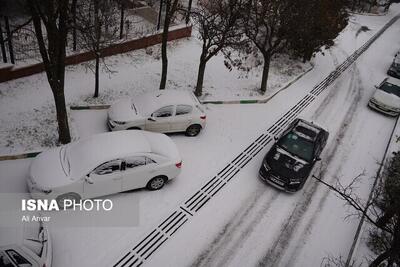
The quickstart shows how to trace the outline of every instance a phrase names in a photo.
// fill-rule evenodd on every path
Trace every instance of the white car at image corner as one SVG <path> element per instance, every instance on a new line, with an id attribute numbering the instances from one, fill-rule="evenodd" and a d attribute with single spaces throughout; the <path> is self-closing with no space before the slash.
<path id="1" fill-rule="evenodd" d="M 206 115 L 203 108 L 198 100 L 192 92 L 181 90 L 159 90 L 142 94 L 137 96 L 132 99 L 124 99 L 111 105 L 108 111 L 108 126 L 111 131 L 134 129 L 138 129 L 164 133 L 177 132 L 184 132 L 188 136 L 195 136 L 205 127 L 206 121 Z"/>
<path id="2" fill-rule="evenodd" d="M 383 80 L 379 86 L 376 86 L 376 90 L 377 89 L 369 101 L 368 106 L 378 111 L 391 116 L 395 116 L 399 115 L 400 111 L 400 80 L 390 77 Z"/>
<path id="3" fill-rule="evenodd" d="M 42 267 L 51 267 L 52 263 L 52 244 L 50 234 L 46 226 L 41 222 L 32 221 L 26 222 L 18 221 L 21 223 L 16 223 L 14 226 L 0 227 L 0 266 L 9 267 L 23 266 Z"/>
<path id="4" fill-rule="evenodd" d="M 77 201 L 84 199 L 107 195 L 134 189 L 146 187 L 150 190 L 157 190 L 162 188 L 167 181 L 178 176 L 181 170 L 182 161 L 176 146 L 170 138 L 164 134 L 137 130 L 135 131 L 122 131 L 97 134 L 82 140 L 48 150 L 38 155 L 32 162 L 30 168 L 30 174 L 27 182 L 29 190 L 34 198 L 47 199 L 56 199 L 60 205 L 66 199 Z"/>

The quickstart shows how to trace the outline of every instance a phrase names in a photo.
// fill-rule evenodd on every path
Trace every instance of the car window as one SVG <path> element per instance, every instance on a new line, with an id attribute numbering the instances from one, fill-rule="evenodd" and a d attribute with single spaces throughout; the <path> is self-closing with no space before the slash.
<path id="1" fill-rule="evenodd" d="M 21 266 L 28 267 L 33 265 L 26 259 L 24 257 L 14 250 L 9 249 L 11 250 L 6 250 L 7 255 L 8 255 L 17 266 Z"/>
<path id="2" fill-rule="evenodd" d="M 115 160 L 113 161 L 107 162 L 103 164 L 97 168 L 95 169 L 94 173 L 98 175 L 103 175 L 112 173 L 120 170 L 120 165 L 121 161 L 119 160 Z"/>
<path id="3" fill-rule="evenodd" d="M 176 115 L 185 115 L 191 113 L 193 108 L 191 107 L 193 106 L 187 105 L 177 105 L 176 111 Z"/>
<path id="4" fill-rule="evenodd" d="M 153 163 L 155 163 L 155 161 L 145 156 L 138 156 L 134 157 L 128 158 L 125 160 L 125 169 L 130 169 L 141 166 Z"/>
<path id="5" fill-rule="evenodd" d="M 147 164 L 156 163 L 155 161 L 150 158 L 146 157 L 146 166 Z"/>
<path id="6" fill-rule="evenodd" d="M 173 106 L 168 106 L 161 108 L 154 112 L 153 115 L 155 117 L 159 117 L 157 118 L 164 117 L 168 117 L 172 116 L 173 112 Z"/>
<path id="7" fill-rule="evenodd" d="M 0 267 L 14 267 L 14 266 L 10 260 L 7 256 L 4 251 L 1 251 L 0 254 Z"/>
<path id="8" fill-rule="evenodd" d="M 140 166 L 142 166 L 146 164 L 146 157 L 142 156 L 137 156 L 139 157 L 133 157 L 126 159 L 125 164 L 125 168 L 128 169 L 134 168 Z"/>

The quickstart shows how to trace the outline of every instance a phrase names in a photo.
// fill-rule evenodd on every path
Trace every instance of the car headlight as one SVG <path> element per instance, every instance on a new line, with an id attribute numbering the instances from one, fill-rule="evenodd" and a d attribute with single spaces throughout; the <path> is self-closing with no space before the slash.
<path id="1" fill-rule="evenodd" d="M 120 121 L 113 121 L 115 124 L 122 125 L 126 124 L 126 122 Z"/>
<path id="2" fill-rule="evenodd" d="M 265 161 L 263 164 L 264 169 L 267 171 L 271 170 L 271 168 Z"/>
<path id="3" fill-rule="evenodd" d="M 300 163 L 298 163 L 294 165 L 293 168 L 294 171 L 297 172 L 302 168 L 304 167 L 304 165 Z"/>

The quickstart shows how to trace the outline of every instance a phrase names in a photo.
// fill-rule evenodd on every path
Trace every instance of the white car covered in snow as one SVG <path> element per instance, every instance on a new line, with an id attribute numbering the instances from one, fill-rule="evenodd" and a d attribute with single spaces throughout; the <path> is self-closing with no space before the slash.
<path id="1" fill-rule="evenodd" d="M 3 267 L 30 266 L 39 267 L 45 266 L 46 267 L 51 267 L 52 261 L 52 243 L 48 229 L 40 222 L 35 221 L 25 222 L 20 221 L 20 224 L 18 223 L 12 227 L 0 227 L 0 266 Z"/>
<path id="2" fill-rule="evenodd" d="M 182 161 L 176 146 L 169 137 L 163 134 L 143 131 L 120 131 L 98 134 L 91 137 L 43 152 L 34 159 L 30 167 L 30 175 L 28 179 L 28 187 L 33 197 L 37 198 L 56 199 L 59 204 L 63 204 L 65 199 L 76 201 L 83 199 L 97 197 L 134 189 L 146 187 L 151 190 L 161 189 L 167 181 L 176 177 L 180 173 Z"/>
<path id="3" fill-rule="evenodd" d="M 369 101 L 368 105 L 372 108 L 388 115 L 395 116 L 399 115 L 400 111 L 400 80 L 393 78 L 389 77 L 382 81 L 380 85 L 376 87 L 377 89 L 372 97 Z"/>
<path id="4" fill-rule="evenodd" d="M 177 132 L 184 132 L 189 136 L 195 136 L 205 127 L 206 121 L 206 115 L 203 108 L 196 97 L 191 92 L 178 90 L 164 90 L 146 93 L 135 97 L 133 100 L 127 99 L 122 100 L 112 105 L 108 111 L 108 128 L 113 131 L 134 129 L 138 129 L 164 133 Z"/>

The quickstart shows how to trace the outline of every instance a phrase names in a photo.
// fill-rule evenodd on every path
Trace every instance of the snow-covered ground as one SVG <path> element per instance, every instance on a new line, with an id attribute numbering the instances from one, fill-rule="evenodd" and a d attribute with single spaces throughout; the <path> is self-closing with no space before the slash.
<path id="1" fill-rule="evenodd" d="M 302 191 L 292 195 L 280 192 L 264 184 L 257 178 L 261 159 L 270 146 L 268 146 L 237 175 L 234 179 L 186 225 L 179 231 L 147 262 L 149 266 L 175 266 L 192 265 L 215 266 L 251 266 L 259 263 L 269 266 L 317 266 L 328 256 L 346 256 L 358 222 L 356 218 L 344 219 L 351 212 L 341 201 L 310 177 Z M 188 138 L 179 134 L 170 135 L 178 146 L 184 161 L 182 173 L 177 179 L 173 180 L 161 191 L 153 192 L 142 190 L 114 195 L 110 197 L 115 204 L 139 202 L 139 224 L 131 227 L 60 227 L 50 224 L 53 237 L 55 266 L 106 266 L 130 249 L 184 200 L 197 190 L 285 112 L 296 103 L 331 71 L 386 23 L 400 8 L 399 4 L 385 17 L 355 16 L 331 50 L 315 58 L 315 68 L 300 80 L 264 105 L 207 105 L 207 126 L 197 138 Z M 364 171 L 363 183 L 359 190 L 361 195 L 366 196 L 391 132 L 395 120 L 369 110 L 366 104 L 374 89 L 374 85 L 382 80 L 395 52 L 400 44 L 400 21 L 390 28 L 332 85 L 300 115 L 328 128 L 330 135 L 327 146 L 322 156 L 323 160 L 314 170 L 327 181 L 334 181 L 335 177 L 345 183 Z M 12 120 L 25 117 L 24 123 L 36 126 L 49 127 L 46 115 L 31 123 L 27 114 L 36 108 L 50 110 L 51 94 L 43 75 L 36 75 L 0 85 L 1 138 L 10 135 L 8 140 L 12 140 Z M 120 72 L 109 79 L 103 77 L 103 92 L 108 94 L 100 101 L 109 102 L 119 97 L 157 88 L 159 62 L 142 52 L 111 58 Z M 184 54 L 199 48 L 199 42 L 193 39 L 175 42 L 170 52 L 169 86 L 187 88 L 194 83 L 198 54 Z M 223 58 L 218 58 L 208 65 L 206 91 L 212 87 L 225 98 L 231 97 L 243 88 L 251 88 L 259 83 L 259 78 L 236 79 L 236 73 L 230 73 L 222 67 Z M 0 192 L 26 192 L 25 180 L 30 160 L 0 162 Z M 67 98 L 69 103 L 82 103 L 82 99 L 91 95 L 92 75 L 82 73 L 83 66 L 70 67 L 67 76 Z M 104 131 L 105 111 L 70 111 L 76 137 L 81 137 Z M 13 152 L 26 147 L 26 143 L 2 147 L 2 152 Z M 371 31 L 358 31 L 362 26 L 367 26 Z M 29 149 L 40 148 L 35 142 Z M 249 89 L 242 96 L 249 96 Z M 156 74 L 149 72 L 156 69 Z"/>

